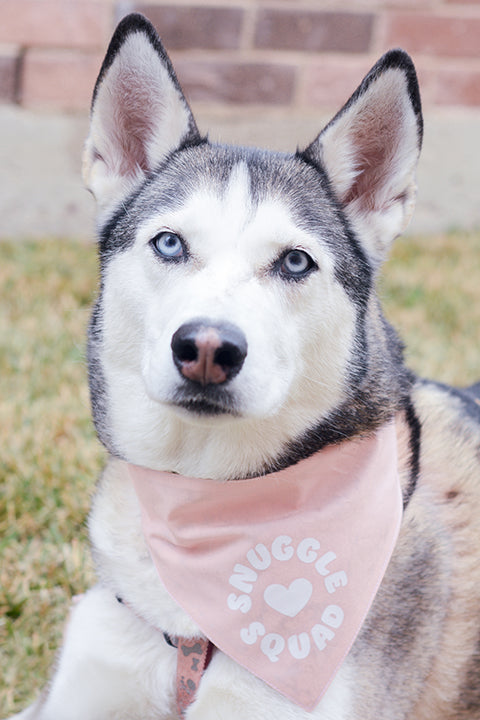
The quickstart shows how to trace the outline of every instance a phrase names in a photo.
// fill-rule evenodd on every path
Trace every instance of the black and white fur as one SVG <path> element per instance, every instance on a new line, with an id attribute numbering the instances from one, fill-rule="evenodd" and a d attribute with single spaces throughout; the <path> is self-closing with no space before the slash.
<path id="1" fill-rule="evenodd" d="M 200 134 L 168 58 L 152 26 L 140 15 L 129 15 L 117 27 L 95 86 L 83 176 L 98 203 L 101 285 L 89 332 L 89 374 L 94 418 L 99 437 L 111 455 L 92 508 L 90 530 L 99 583 L 74 607 L 53 681 L 38 703 L 17 717 L 23 720 L 152 720 L 175 718 L 174 687 L 176 651 L 164 642 L 162 634 L 195 636 L 199 630 L 165 591 L 152 564 L 141 533 L 139 508 L 123 462 L 223 481 L 259 475 L 287 466 L 331 443 L 370 433 L 396 415 L 405 511 L 400 538 L 378 596 L 357 641 L 317 709 L 309 715 L 217 651 L 186 716 L 192 720 L 300 720 L 433 720 L 480 718 L 480 578 L 478 558 L 480 503 L 480 413 L 473 397 L 416 379 L 403 365 L 401 343 L 382 315 L 375 290 L 378 270 L 392 242 L 407 226 L 414 206 L 416 167 L 422 140 L 421 104 L 414 67 L 406 53 L 395 49 L 380 59 L 348 102 L 308 147 L 292 155 L 212 144 Z M 178 350 L 174 338 L 210 327 L 226 352 L 224 364 L 215 356 L 222 381 L 185 372 L 190 359 Z"/>

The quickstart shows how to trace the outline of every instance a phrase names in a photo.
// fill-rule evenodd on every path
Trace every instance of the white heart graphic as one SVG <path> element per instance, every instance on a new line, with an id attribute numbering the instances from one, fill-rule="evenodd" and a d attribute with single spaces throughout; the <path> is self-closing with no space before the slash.
<path id="1" fill-rule="evenodd" d="M 293 618 L 306 606 L 310 599 L 313 591 L 312 583 L 306 579 L 302 578 L 298 578 L 291 583 L 288 588 L 280 584 L 273 584 L 267 587 L 264 592 L 264 600 L 271 608 L 282 614 Z"/>

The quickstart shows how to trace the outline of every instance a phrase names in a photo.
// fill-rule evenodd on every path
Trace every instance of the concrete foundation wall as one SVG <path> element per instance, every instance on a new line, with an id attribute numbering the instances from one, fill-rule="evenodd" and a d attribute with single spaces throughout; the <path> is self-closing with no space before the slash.
<path id="1" fill-rule="evenodd" d="M 70 116 L 62 114 L 41 114 L 13 106 L 4 106 L 0 112 L 0 237 L 67 237 L 94 238 L 94 200 L 83 187 L 81 176 L 81 156 L 88 125 L 86 116 Z M 419 168 L 417 209 L 410 227 L 410 232 L 429 232 L 459 228 L 480 228 L 480 111 L 450 110 L 426 114 L 424 145 Z M 296 114 L 275 111 L 268 113 L 256 108 L 232 112 L 198 108 L 196 114 L 201 131 L 208 131 L 212 140 L 251 145 L 260 145 L 282 150 L 295 150 L 313 139 L 330 117 L 322 113 Z"/>

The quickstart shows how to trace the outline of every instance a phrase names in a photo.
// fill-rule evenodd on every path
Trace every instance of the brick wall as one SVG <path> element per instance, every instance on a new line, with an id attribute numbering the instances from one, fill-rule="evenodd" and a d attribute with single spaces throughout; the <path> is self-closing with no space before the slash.
<path id="1" fill-rule="evenodd" d="M 480 0 L 279 0 L 180 0 L 140 2 L 121 0 L 0 0 L 0 101 L 36 109 L 84 111 L 88 108 L 94 82 L 111 32 L 119 18 L 129 10 L 138 10 L 148 16 L 157 27 L 174 61 L 181 82 L 193 102 L 213 106 L 258 104 L 295 110 L 329 109 L 344 101 L 376 59 L 388 48 L 400 45 L 412 54 L 420 76 L 425 106 L 480 106 Z"/>

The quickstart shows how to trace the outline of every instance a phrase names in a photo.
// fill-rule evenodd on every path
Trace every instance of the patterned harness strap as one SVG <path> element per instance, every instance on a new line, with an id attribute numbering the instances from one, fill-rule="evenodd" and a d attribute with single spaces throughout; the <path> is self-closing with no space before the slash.
<path id="1" fill-rule="evenodd" d="M 169 638 L 165 640 L 177 647 L 177 661 L 176 694 L 177 708 L 180 718 L 185 718 L 187 709 L 194 699 L 202 676 L 209 663 L 211 657 L 213 646 L 209 640 L 204 638 L 199 638 L 187 639 L 179 637 L 173 641 Z"/>
<path id="2" fill-rule="evenodd" d="M 201 637 L 189 639 L 171 636 L 167 633 L 161 631 L 165 641 L 169 645 L 177 649 L 176 697 L 177 710 L 180 718 L 185 718 L 187 709 L 194 700 L 201 679 L 210 661 L 214 646 L 208 639 Z M 125 606 L 144 622 L 148 622 L 136 612 L 133 607 L 120 596 L 115 595 L 117 602 Z"/>

